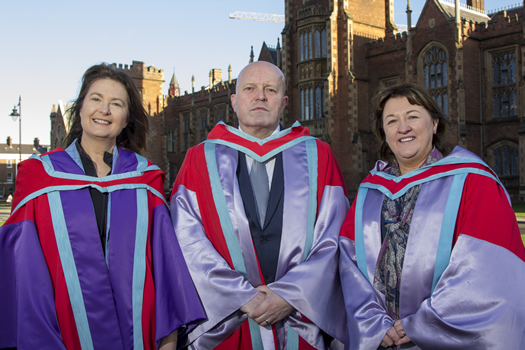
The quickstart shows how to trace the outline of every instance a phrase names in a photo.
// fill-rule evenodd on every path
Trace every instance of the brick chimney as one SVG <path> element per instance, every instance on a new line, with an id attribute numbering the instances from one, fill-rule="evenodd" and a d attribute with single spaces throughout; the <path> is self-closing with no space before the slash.
<path id="1" fill-rule="evenodd" d="M 8 147 L 12 147 L 12 139 L 9 135 L 6 140 L 6 143 Z"/>

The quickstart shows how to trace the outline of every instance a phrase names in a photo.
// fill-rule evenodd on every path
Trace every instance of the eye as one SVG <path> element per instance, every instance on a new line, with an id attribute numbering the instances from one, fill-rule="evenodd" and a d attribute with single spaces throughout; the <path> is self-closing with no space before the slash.
<path id="1" fill-rule="evenodd" d="M 92 97 L 91 99 L 92 101 L 96 101 L 96 102 L 100 101 L 100 98 L 99 98 L 95 96 L 96 97 Z"/>
<path id="2" fill-rule="evenodd" d="M 274 93 L 276 92 L 276 90 L 272 88 L 269 88 L 268 91 Z"/>
<path id="3" fill-rule="evenodd" d="M 416 115 L 411 115 L 407 118 L 412 119 L 416 119 L 419 117 Z"/>
<path id="4" fill-rule="evenodd" d="M 112 105 L 122 108 L 122 104 L 119 102 L 113 102 Z"/>
<path id="5" fill-rule="evenodd" d="M 398 121 L 395 119 L 390 119 L 387 121 L 387 125 L 391 125 L 395 123 L 396 122 Z"/>

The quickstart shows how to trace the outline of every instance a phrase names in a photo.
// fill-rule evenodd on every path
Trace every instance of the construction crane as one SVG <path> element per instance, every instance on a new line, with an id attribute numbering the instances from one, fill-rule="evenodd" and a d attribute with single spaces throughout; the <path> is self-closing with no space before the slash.
<path id="1" fill-rule="evenodd" d="M 232 19 L 250 20 L 271 22 L 284 23 L 285 21 L 284 15 L 271 14 L 267 14 L 248 12 L 237 11 L 235 12 L 230 14 L 229 18 Z"/>

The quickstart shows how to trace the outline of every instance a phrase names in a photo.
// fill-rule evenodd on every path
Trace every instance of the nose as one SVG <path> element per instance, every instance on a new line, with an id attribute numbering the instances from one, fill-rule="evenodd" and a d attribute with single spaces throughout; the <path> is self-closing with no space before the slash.
<path id="1" fill-rule="evenodd" d="M 100 108 L 100 112 L 105 115 L 107 115 L 111 114 L 110 108 L 110 104 L 105 102 L 101 104 Z"/>
<path id="2" fill-rule="evenodd" d="M 257 89 L 256 98 L 258 100 L 262 101 L 266 101 L 267 99 L 264 89 Z"/>
<path id="3" fill-rule="evenodd" d="M 407 133 L 412 130 L 407 120 L 402 118 L 399 123 L 398 128 L 398 132 L 401 133 Z"/>

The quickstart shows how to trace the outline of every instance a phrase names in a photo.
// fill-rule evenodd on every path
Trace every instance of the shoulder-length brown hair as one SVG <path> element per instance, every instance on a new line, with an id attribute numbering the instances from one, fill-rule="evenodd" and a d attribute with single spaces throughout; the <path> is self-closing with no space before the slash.
<path id="1" fill-rule="evenodd" d="M 116 146 L 127 149 L 137 153 L 141 153 L 146 150 L 147 136 L 149 132 L 149 121 L 147 113 L 143 106 L 139 92 L 133 80 L 126 72 L 108 64 L 102 63 L 91 67 L 84 73 L 79 94 L 68 111 L 70 114 L 70 130 L 63 143 L 64 148 L 68 147 L 74 140 L 81 137 L 82 133 L 80 114 L 85 98 L 92 84 L 99 79 L 110 79 L 122 84 L 127 92 L 129 101 L 127 125 L 116 138 Z"/>
<path id="2" fill-rule="evenodd" d="M 378 138 L 381 144 L 380 149 L 380 158 L 391 163 L 394 159 L 394 155 L 387 143 L 385 141 L 386 138 L 383 127 L 383 113 L 386 102 L 392 98 L 406 97 L 409 103 L 413 105 L 418 105 L 424 107 L 430 114 L 433 119 L 439 121 L 436 133 L 433 135 L 432 144 L 445 156 L 449 154 L 451 150 L 451 146 L 444 141 L 444 136 L 449 124 L 448 119 L 438 106 L 431 96 L 428 91 L 415 84 L 409 83 L 403 83 L 384 88 L 377 90 L 372 100 L 372 108 L 373 129 L 374 133 Z"/>

